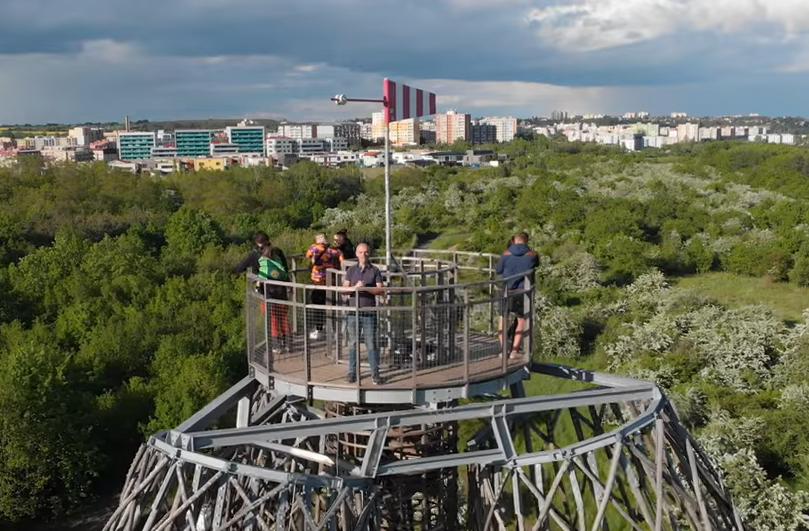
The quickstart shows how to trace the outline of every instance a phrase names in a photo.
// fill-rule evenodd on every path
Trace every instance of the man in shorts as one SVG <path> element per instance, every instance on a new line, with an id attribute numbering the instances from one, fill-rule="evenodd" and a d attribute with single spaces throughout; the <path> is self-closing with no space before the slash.
<path id="1" fill-rule="evenodd" d="M 528 247 L 528 233 L 522 232 L 514 236 L 511 244 L 501 257 L 495 271 L 504 278 L 520 275 L 532 274 L 538 265 L 538 254 Z M 505 286 L 508 306 L 504 309 L 499 320 L 498 335 L 501 346 L 503 342 L 504 318 L 509 311 L 516 314 L 517 320 L 511 345 L 505 345 L 509 352 L 509 359 L 516 359 L 522 340 L 526 314 L 524 306 L 524 295 L 520 293 L 512 293 L 525 288 L 525 276 L 519 276 L 509 280 Z"/>

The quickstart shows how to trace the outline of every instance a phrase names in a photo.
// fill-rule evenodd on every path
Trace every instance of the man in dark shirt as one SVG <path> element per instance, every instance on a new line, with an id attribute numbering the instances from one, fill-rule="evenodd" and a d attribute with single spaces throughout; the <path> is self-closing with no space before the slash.
<path id="1" fill-rule="evenodd" d="M 244 273 L 248 268 L 252 270 L 252 272 L 257 274 L 259 270 L 259 258 L 261 257 L 264 247 L 270 246 L 270 240 L 267 234 L 263 232 L 256 232 L 253 238 L 254 248 L 243 260 L 232 269 L 232 273 Z"/>
<path id="2" fill-rule="evenodd" d="M 356 254 L 353 243 L 351 241 L 347 236 L 347 231 L 343 229 L 334 234 L 333 243 L 341 252 L 345 260 L 352 260 L 356 259 Z"/>
<path id="3" fill-rule="evenodd" d="M 529 274 L 538 266 L 538 254 L 528 247 L 528 233 L 522 232 L 513 237 L 511 244 L 501 257 L 495 271 L 503 278 Z M 507 281 L 504 295 L 508 295 L 508 306 L 503 308 L 502 314 L 499 320 L 498 335 L 501 345 L 503 344 L 503 335 L 504 317 L 509 311 L 515 313 L 517 317 L 517 321 L 511 345 L 505 345 L 509 350 L 509 357 L 514 360 L 521 344 L 525 323 L 524 295 L 520 292 L 510 296 L 510 292 L 521 290 L 525 288 L 525 276 L 518 276 Z"/>
<path id="4" fill-rule="evenodd" d="M 368 358 L 371 369 L 373 383 L 377 385 L 383 383 L 379 373 L 379 364 L 378 353 L 375 343 L 377 312 L 373 311 L 361 311 L 362 308 L 376 307 L 376 296 L 384 294 L 381 271 L 369 261 L 370 251 L 368 244 L 360 243 L 356 250 L 358 264 L 350 266 L 346 272 L 343 283 L 344 288 L 353 288 L 347 305 L 355 311 L 349 310 L 347 317 L 347 327 L 349 339 L 349 365 L 347 381 L 351 383 L 356 382 L 357 374 L 357 346 L 359 333 L 363 334 Z"/>

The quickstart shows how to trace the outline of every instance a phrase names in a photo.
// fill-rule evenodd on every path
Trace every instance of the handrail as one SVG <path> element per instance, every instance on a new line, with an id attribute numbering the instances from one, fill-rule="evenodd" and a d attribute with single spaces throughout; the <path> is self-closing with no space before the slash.
<path id="1" fill-rule="evenodd" d="M 417 264 L 420 271 L 397 271 L 398 277 L 383 273 L 384 287 L 343 287 L 341 280 L 346 270 L 328 269 L 328 285 L 311 284 L 292 276 L 286 281 L 263 279 L 249 272 L 246 296 L 249 362 L 258 375 L 287 383 L 305 395 L 310 388 L 354 389 L 357 402 L 372 400 L 363 391 L 388 389 L 405 390 L 434 389 L 443 385 L 464 388 L 463 395 L 470 396 L 472 383 L 503 378 L 526 367 L 533 358 L 534 312 L 534 292 L 533 271 L 495 279 L 492 267 L 495 256 L 470 252 L 466 256 L 486 258 L 488 262 L 473 269 L 489 277 L 464 282 L 457 276 L 458 263 L 424 256 L 407 257 L 401 262 Z M 383 304 L 360 307 L 361 293 L 380 292 L 370 300 L 384 300 Z M 509 331 L 509 314 L 512 310 L 521 315 L 513 332 Z M 369 358 L 357 360 L 357 369 L 351 369 L 354 349 Z M 523 337 L 520 352 L 512 352 L 513 336 Z M 505 288 L 517 279 L 524 287 L 517 289 Z M 362 338 L 366 348 L 361 348 L 353 338 Z M 364 339 L 369 332 L 372 339 L 368 344 Z M 289 336 L 282 330 L 286 325 L 290 330 Z M 465 254 L 452 253 L 455 259 Z"/>

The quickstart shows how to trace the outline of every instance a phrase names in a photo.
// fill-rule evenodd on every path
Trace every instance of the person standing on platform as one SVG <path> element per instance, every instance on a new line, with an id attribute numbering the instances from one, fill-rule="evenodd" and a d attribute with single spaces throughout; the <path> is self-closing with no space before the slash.
<path id="1" fill-rule="evenodd" d="M 268 302 L 270 317 L 270 329 L 272 340 L 272 350 L 275 355 L 283 352 L 290 353 L 290 326 L 288 318 L 288 305 Z M 262 255 L 258 258 L 259 268 L 258 273 L 261 278 L 279 282 L 286 282 L 288 278 L 288 267 L 286 257 L 281 250 L 270 245 L 265 245 L 262 250 Z M 287 287 L 282 285 L 261 283 L 265 300 L 288 301 Z"/>
<path id="2" fill-rule="evenodd" d="M 517 275 L 531 275 L 538 265 L 538 254 L 527 246 L 529 237 L 527 233 L 521 232 L 514 236 L 511 244 L 501 257 L 495 270 L 503 279 Z M 516 359 L 516 355 L 521 345 L 525 323 L 524 295 L 522 293 L 510 294 L 525 288 L 525 276 L 519 276 L 508 281 L 503 293 L 507 298 L 507 304 L 503 309 L 499 318 L 498 335 L 501 347 L 504 341 L 503 334 L 505 316 L 510 312 L 516 313 L 517 320 L 511 345 L 505 345 L 509 350 L 509 359 Z"/>
<path id="3" fill-rule="evenodd" d="M 270 246 L 270 240 L 268 235 L 263 232 L 256 232 L 253 237 L 254 248 L 243 260 L 231 269 L 232 273 L 243 273 L 249 269 L 251 269 L 253 273 L 258 273 L 259 269 L 259 259 L 262 253 L 264 247 Z"/>
<path id="4" fill-rule="evenodd" d="M 346 272 L 343 283 L 344 288 L 355 288 L 351 292 L 347 305 L 355 310 L 349 310 L 347 316 L 347 327 L 349 342 L 349 363 L 347 381 L 351 383 L 357 382 L 358 348 L 359 333 L 363 335 L 368 359 L 371 369 L 373 383 L 377 385 L 384 383 L 379 373 L 379 358 L 375 343 L 377 320 L 377 311 L 363 311 L 363 308 L 372 308 L 376 306 L 376 296 L 384 295 L 382 276 L 379 268 L 370 263 L 370 249 L 367 244 L 362 243 L 357 246 L 356 252 L 358 263 L 349 267 Z"/>
<path id="5" fill-rule="evenodd" d="M 333 245 L 341 251 L 344 260 L 356 260 L 356 254 L 354 246 L 351 240 L 347 237 L 347 233 L 346 229 L 342 229 L 335 234 L 333 240 Z"/>
<path id="6" fill-rule="evenodd" d="M 315 286 L 327 286 L 327 269 L 339 269 L 343 258 L 339 249 L 329 245 L 325 234 L 318 234 L 313 245 L 309 247 L 305 255 L 310 261 L 310 279 Z M 308 311 L 307 320 L 310 331 L 309 338 L 313 340 L 318 340 L 324 331 L 326 318 L 326 310 L 321 308 L 313 308 Z M 326 289 L 311 289 L 309 297 L 309 303 L 315 305 L 325 305 L 327 298 Z"/>

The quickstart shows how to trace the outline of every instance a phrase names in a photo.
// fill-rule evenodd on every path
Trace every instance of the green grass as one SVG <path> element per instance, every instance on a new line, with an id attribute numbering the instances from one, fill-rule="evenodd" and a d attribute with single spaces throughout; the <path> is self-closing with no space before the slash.
<path id="1" fill-rule="evenodd" d="M 728 273 L 710 273 L 676 279 L 675 287 L 692 289 L 715 299 L 720 303 L 728 307 L 737 307 L 756 304 L 762 304 L 771 308 L 783 319 L 789 321 L 802 321 L 802 313 L 804 309 L 809 308 L 809 288 L 804 288 L 785 283 L 777 283 L 765 278 L 755 278 L 736 275 Z"/>
<path id="2" fill-rule="evenodd" d="M 370 179 L 382 176 L 384 175 L 384 168 L 380 167 L 368 167 L 366 168 L 361 168 L 361 173 L 365 179 Z"/>
<path id="3" fill-rule="evenodd" d="M 431 243 L 430 241 L 429 249 L 440 250 L 447 250 L 469 239 L 473 235 L 470 233 L 457 233 L 449 232 L 438 235 Z"/>

